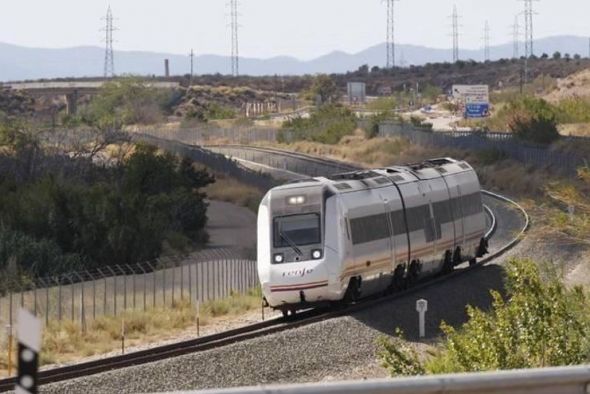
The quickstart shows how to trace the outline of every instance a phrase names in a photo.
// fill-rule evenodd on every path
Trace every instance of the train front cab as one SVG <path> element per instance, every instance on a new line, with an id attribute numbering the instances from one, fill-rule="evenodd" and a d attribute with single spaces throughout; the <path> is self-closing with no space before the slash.
<path id="1" fill-rule="evenodd" d="M 258 222 L 258 271 L 264 297 L 270 307 L 281 310 L 284 315 L 293 314 L 298 310 L 329 303 L 342 297 L 340 284 L 336 279 L 339 269 L 342 230 L 338 222 L 338 209 L 336 196 L 323 184 L 318 181 L 307 184 L 289 185 L 271 190 L 264 198 L 259 209 Z"/>

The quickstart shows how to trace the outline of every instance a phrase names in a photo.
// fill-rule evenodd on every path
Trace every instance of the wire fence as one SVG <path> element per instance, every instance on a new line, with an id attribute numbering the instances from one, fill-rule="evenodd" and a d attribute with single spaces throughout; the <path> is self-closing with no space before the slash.
<path id="1" fill-rule="evenodd" d="M 510 158 L 521 162 L 525 164 L 543 168 L 550 168 L 556 172 L 568 175 L 575 175 L 579 167 L 585 164 L 584 157 L 573 154 L 557 151 L 546 147 L 527 144 L 514 139 L 509 134 L 503 133 L 448 132 L 430 132 L 424 131 L 410 125 L 402 125 L 394 123 L 382 123 L 380 127 L 379 136 L 384 137 L 398 136 L 407 138 L 410 142 L 422 145 L 478 151 L 489 150 L 493 149 L 503 153 Z"/>
<path id="2" fill-rule="evenodd" d="M 224 259 L 200 261 L 196 258 L 183 259 L 161 258 L 153 262 L 122 266 L 118 265 L 101 268 L 94 271 L 81 271 L 53 277 L 38 278 L 0 296 L 0 324 L 7 324 L 13 326 L 19 306 L 27 308 L 47 323 L 51 320 L 69 320 L 80 323 L 84 327 L 88 321 L 101 316 L 116 316 L 126 311 L 144 311 L 149 308 L 162 307 L 171 307 L 181 300 L 192 304 L 226 298 L 233 294 L 246 293 L 258 285 L 256 261 L 243 259 Z"/>

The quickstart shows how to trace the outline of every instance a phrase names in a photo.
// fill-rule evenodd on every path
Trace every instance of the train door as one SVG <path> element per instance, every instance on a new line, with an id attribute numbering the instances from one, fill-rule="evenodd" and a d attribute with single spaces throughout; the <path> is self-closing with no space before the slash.
<path id="1" fill-rule="evenodd" d="M 456 187 L 457 193 L 457 197 L 453 200 L 454 202 L 453 207 L 456 215 L 459 219 L 459 228 L 460 230 L 456 237 L 457 243 L 464 245 L 465 241 L 465 233 L 464 214 L 462 200 L 462 196 L 463 196 L 461 188 L 458 184 Z"/>
<path id="2" fill-rule="evenodd" d="M 423 197 L 423 200 L 427 207 L 425 217 L 423 218 L 424 222 L 425 243 L 429 246 L 427 249 L 429 253 L 422 259 L 424 272 L 429 272 L 437 269 L 433 265 L 436 259 L 437 245 L 437 240 L 440 235 L 437 230 L 432 204 L 432 187 L 430 182 L 419 182 L 419 189 Z"/>
<path id="3" fill-rule="evenodd" d="M 388 243 L 388 256 L 390 264 L 389 267 L 392 271 L 395 266 L 395 256 L 394 249 L 395 247 L 393 237 L 392 225 L 389 214 L 390 210 L 390 202 L 391 204 L 390 198 L 387 194 L 380 191 L 379 195 L 383 203 L 384 214 L 386 215 L 387 222 L 389 234 Z"/>

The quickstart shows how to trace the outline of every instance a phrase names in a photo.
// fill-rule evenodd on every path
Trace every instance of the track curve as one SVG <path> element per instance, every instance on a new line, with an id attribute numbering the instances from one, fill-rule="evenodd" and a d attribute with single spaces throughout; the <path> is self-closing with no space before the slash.
<path id="1" fill-rule="evenodd" d="M 271 320 L 213 335 L 114 357 L 43 371 L 39 373 L 39 384 L 47 384 L 100 373 L 131 366 L 143 364 L 220 347 L 242 341 L 288 330 L 364 310 L 406 296 L 465 273 L 487 264 L 506 252 L 519 242 L 530 226 L 530 220 L 527 213 L 519 204 L 508 198 L 485 190 L 484 195 L 488 198 L 485 203 L 485 209 L 491 223 L 485 237 L 499 240 L 502 245 L 494 248 L 490 255 L 473 266 L 463 265 L 450 274 L 421 282 L 411 288 L 385 297 L 371 298 L 357 304 L 336 310 L 314 310 L 301 313 L 296 321 L 285 321 L 281 319 Z M 233 146 L 227 148 L 217 147 L 209 147 L 213 150 L 234 157 L 239 153 L 241 162 L 257 163 L 251 159 L 259 159 L 262 165 L 271 168 L 278 163 L 285 165 L 285 157 L 296 161 L 296 169 L 312 169 L 306 176 L 316 176 L 321 171 L 341 172 L 354 170 L 359 168 L 348 164 L 327 160 L 307 155 L 273 149 Z M 16 378 L 0 379 L 0 392 L 13 390 Z M 282 169 L 294 175 L 300 174 L 289 168 Z M 512 212 L 513 217 L 509 218 L 507 212 Z"/>

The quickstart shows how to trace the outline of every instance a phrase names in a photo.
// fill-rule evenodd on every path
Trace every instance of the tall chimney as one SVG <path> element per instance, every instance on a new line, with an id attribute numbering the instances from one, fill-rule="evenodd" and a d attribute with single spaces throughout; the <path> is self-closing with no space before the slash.
<path id="1" fill-rule="evenodd" d="M 165 59 L 164 61 L 165 67 L 165 77 L 167 77 L 167 79 L 170 75 L 169 70 L 169 59 Z"/>

